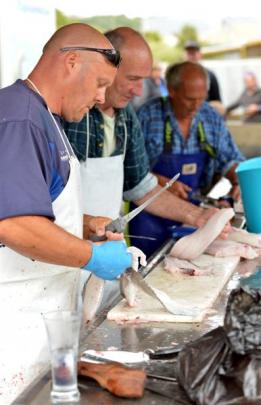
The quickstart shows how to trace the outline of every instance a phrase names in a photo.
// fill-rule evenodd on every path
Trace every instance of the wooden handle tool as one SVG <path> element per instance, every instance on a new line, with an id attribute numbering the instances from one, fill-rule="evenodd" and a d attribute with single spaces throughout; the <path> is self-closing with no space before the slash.
<path id="1" fill-rule="evenodd" d="M 113 394 L 120 397 L 129 398 L 140 398 L 143 396 L 146 376 L 144 370 L 127 368 L 127 367 L 115 363 L 103 364 L 90 363 L 83 361 L 78 361 L 78 375 L 83 376 L 89 377 L 94 379 L 98 382 L 100 386 L 106 389 Z"/>

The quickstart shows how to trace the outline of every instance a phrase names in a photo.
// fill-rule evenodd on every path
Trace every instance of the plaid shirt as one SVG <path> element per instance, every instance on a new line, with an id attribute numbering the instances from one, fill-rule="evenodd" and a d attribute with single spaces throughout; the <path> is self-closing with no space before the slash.
<path id="1" fill-rule="evenodd" d="M 198 131 L 197 127 L 199 122 L 202 122 L 207 142 L 215 148 L 217 155 L 216 159 L 209 159 L 202 176 L 202 187 L 210 186 L 214 173 L 218 173 L 225 175 L 234 164 L 244 160 L 244 158 L 234 141 L 230 133 L 226 127 L 222 118 L 206 101 L 201 107 L 195 116 L 191 125 L 188 139 L 186 141 L 181 132 L 169 101 L 167 100 L 164 114 L 161 98 L 156 98 L 143 105 L 137 113 L 145 139 L 145 144 L 152 169 L 156 163 L 158 158 L 163 151 L 164 145 L 164 120 L 167 113 L 170 117 L 170 121 L 173 133 L 172 142 L 172 154 L 193 154 L 201 151 L 198 136 Z"/>
<path id="2" fill-rule="evenodd" d="M 125 132 L 124 123 L 126 124 L 127 134 L 126 153 L 124 163 L 124 197 L 131 200 L 143 197 L 146 193 L 150 191 L 156 186 L 157 182 L 155 178 L 149 172 L 149 164 L 144 143 L 144 139 L 137 116 L 131 106 L 127 106 L 126 108 L 117 110 L 115 122 L 116 149 L 111 156 L 119 155 L 124 153 Z M 104 137 L 104 124 L 102 115 L 98 108 L 94 107 L 89 114 L 89 128 L 90 132 L 89 145 L 89 158 L 102 157 Z M 86 161 L 87 125 L 86 116 L 80 123 L 65 123 L 65 131 L 71 144 L 76 154 L 80 161 Z M 138 194 L 131 193 L 131 190 L 139 188 Z"/>

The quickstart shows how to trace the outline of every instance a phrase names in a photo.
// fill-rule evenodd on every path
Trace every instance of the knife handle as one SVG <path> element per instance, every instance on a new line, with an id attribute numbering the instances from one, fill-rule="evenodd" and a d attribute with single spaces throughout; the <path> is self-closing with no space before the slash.
<path id="1" fill-rule="evenodd" d="M 95 234 L 89 236 L 89 240 L 93 241 L 91 242 L 95 242 L 106 241 L 107 239 L 107 237 L 105 235 L 99 236 Z"/>
<path id="2" fill-rule="evenodd" d="M 78 375 L 89 377 L 94 379 L 98 382 L 100 386 L 106 389 L 110 392 L 117 396 L 127 398 L 139 398 L 143 397 L 146 376 L 145 371 L 140 369 L 132 369 L 128 368 L 123 365 L 115 364 L 116 363 L 100 364 L 90 363 L 83 361 L 78 361 Z"/>
<path id="3" fill-rule="evenodd" d="M 127 222 L 124 217 L 120 216 L 119 217 L 111 222 L 107 225 L 106 225 L 105 229 L 106 231 L 110 231 L 114 233 L 123 233 L 125 228 L 127 224 Z"/>
<path id="4" fill-rule="evenodd" d="M 105 231 L 110 231 L 114 233 L 121 233 L 124 231 L 126 224 L 126 222 L 122 216 L 119 217 L 111 222 L 107 225 L 105 227 Z M 94 234 L 95 235 L 90 235 L 89 239 L 94 242 L 102 241 L 106 241 L 107 239 L 106 235 L 98 236 Z"/>

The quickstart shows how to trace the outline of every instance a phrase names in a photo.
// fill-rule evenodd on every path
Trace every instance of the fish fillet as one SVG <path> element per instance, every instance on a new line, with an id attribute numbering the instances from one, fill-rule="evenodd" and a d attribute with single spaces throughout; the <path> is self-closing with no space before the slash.
<path id="1" fill-rule="evenodd" d="M 251 233 L 245 230 L 240 229 L 236 228 L 232 228 L 232 230 L 228 236 L 228 240 L 237 241 L 235 242 L 245 243 L 254 247 L 260 248 L 261 246 L 261 234 Z"/>
<path id="2" fill-rule="evenodd" d="M 151 287 L 154 291 L 158 298 L 166 309 L 172 314 L 174 314 L 182 316 L 194 316 L 197 314 L 198 310 L 194 308 L 186 308 L 185 303 L 186 305 L 187 301 L 183 299 L 174 300 L 167 294 L 163 291 L 156 288 Z"/>
<path id="3" fill-rule="evenodd" d="M 213 266 L 200 267 L 186 260 L 182 260 L 175 258 L 171 256 L 167 256 L 164 261 L 164 269 L 170 273 L 175 274 L 179 273 L 194 276 L 208 275 L 212 274 Z"/>
<path id="4" fill-rule="evenodd" d="M 241 243 L 228 240 L 216 240 L 210 244 L 206 250 L 205 253 L 209 254 L 213 256 L 220 257 L 235 256 L 239 256 L 246 259 L 253 259 L 257 257 L 258 257 L 258 255 L 256 251 L 249 245 Z"/>
<path id="5" fill-rule="evenodd" d="M 195 232 L 180 239 L 176 242 L 170 252 L 171 255 L 180 259 L 190 260 L 194 259 L 203 253 L 206 249 L 218 236 L 222 231 L 227 222 L 234 216 L 234 211 L 231 207 L 226 209 L 221 209 L 216 213 L 201 227 L 195 231 Z"/>
<path id="6" fill-rule="evenodd" d="M 84 293 L 83 304 L 83 316 L 84 322 L 88 322 L 92 320 L 95 316 L 98 309 L 102 301 L 102 299 L 104 291 L 105 284 L 105 280 L 100 278 L 96 276 L 92 273 L 87 281 Z"/>

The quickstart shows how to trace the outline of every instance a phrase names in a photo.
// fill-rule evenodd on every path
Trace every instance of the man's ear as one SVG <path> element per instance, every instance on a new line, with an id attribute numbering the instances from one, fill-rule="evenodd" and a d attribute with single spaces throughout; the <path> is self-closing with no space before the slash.
<path id="1" fill-rule="evenodd" d="M 65 56 L 64 61 L 66 69 L 69 73 L 73 72 L 78 65 L 79 57 L 77 53 L 72 51 L 73 52 L 68 52 Z"/>

